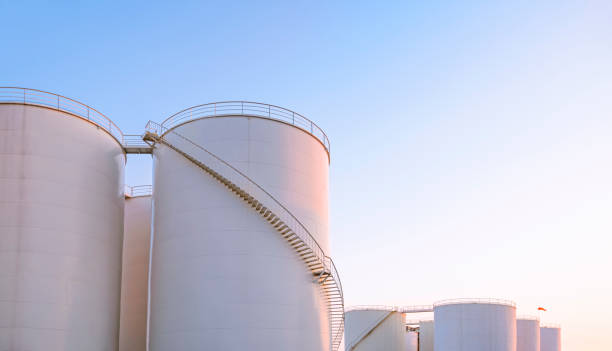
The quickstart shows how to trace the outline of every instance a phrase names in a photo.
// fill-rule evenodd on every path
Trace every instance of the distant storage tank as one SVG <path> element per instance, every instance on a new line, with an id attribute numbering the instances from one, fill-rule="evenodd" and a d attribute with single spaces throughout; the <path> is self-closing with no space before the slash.
<path id="1" fill-rule="evenodd" d="M 379 350 L 392 351 L 406 351 L 406 340 L 405 317 L 402 313 L 395 312 L 371 310 L 354 310 L 346 313 L 345 318 L 346 323 L 345 344 L 345 351 L 375 351 Z"/>
<path id="2" fill-rule="evenodd" d="M 55 351 L 87 351 L 116 350 L 118 343 L 124 200 L 123 180 L 125 157 L 121 143 L 122 134 L 108 119 L 95 110 L 70 99 L 53 94 L 29 89 L 0 88 L 0 247 L 0 350 Z"/>
<path id="3" fill-rule="evenodd" d="M 434 321 L 421 321 L 419 325 L 419 351 L 434 351 Z"/>
<path id="4" fill-rule="evenodd" d="M 543 325 L 540 329 L 540 338 L 541 344 L 540 351 L 561 351 L 561 327 L 554 325 Z"/>
<path id="5" fill-rule="evenodd" d="M 521 317 L 517 319 L 517 351 L 540 351 L 540 329 L 539 320 L 535 317 Z"/>
<path id="6" fill-rule="evenodd" d="M 121 309 L 119 347 L 119 351 L 146 351 L 146 343 L 148 298 L 148 286 L 150 239 L 152 200 L 150 186 L 127 187 L 125 205 L 122 282 L 121 293 Z"/>
<path id="7" fill-rule="evenodd" d="M 408 351 L 419 351 L 419 347 L 418 342 L 419 335 L 418 331 L 414 330 L 411 330 L 407 329 L 405 335 L 405 350 Z"/>
<path id="8" fill-rule="evenodd" d="M 164 143 L 157 143 L 154 152 L 154 219 L 151 288 L 150 351 L 183 350 L 225 350 L 229 351 L 258 350 L 330 350 L 331 319 L 338 321 L 342 314 L 330 314 L 320 281 L 333 282 L 325 274 L 314 276 L 308 265 L 316 265 L 315 261 L 305 262 L 291 243 L 298 239 L 281 235 L 286 229 L 277 228 L 265 219 L 266 207 L 256 209 L 193 161 Z M 291 226 L 301 223 L 312 235 L 311 246 L 318 246 L 325 255 L 329 255 L 328 220 L 328 175 L 329 159 L 327 138 L 317 126 L 297 114 L 271 105 L 238 102 L 209 104 L 190 108 L 168 119 L 160 133 L 166 141 L 199 161 L 202 157 L 212 160 L 221 175 L 235 183 L 245 181 L 236 172 L 241 172 L 252 181 L 245 191 L 261 194 L 263 189 L 296 217 Z"/>
<path id="9" fill-rule="evenodd" d="M 456 351 L 460 350 L 479 351 L 516 351 L 516 309 L 514 303 L 498 300 L 489 300 L 468 299 L 464 300 L 457 300 L 443 301 L 434 305 L 434 323 L 435 327 L 434 344 L 435 351 Z"/>

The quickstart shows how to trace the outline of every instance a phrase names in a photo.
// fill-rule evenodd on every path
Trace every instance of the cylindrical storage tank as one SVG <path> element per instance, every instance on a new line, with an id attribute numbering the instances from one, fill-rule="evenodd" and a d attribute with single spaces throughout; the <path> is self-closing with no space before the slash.
<path id="1" fill-rule="evenodd" d="M 561 351 L 561 330 L 560 326 L 554 325 L 543 325 L 540 329 L 540 351 Z"/>
<path id="2" fill-rule="evenodd" d="M 43 92 L 24 89 L 18 91 L 24 95 L 21 103 L 12 104 L 6 89 L 0 88 L 0 219 L 0 350 L 55 351 L 109 351 L 117 349 L 118 343 L 124 200 L 123 178 L 125 161 L 122 145 L 106 129 L 112 122 L 96 124 L 87 120 L 87 111 L 94 117 L 101 117 L 96 111 L 67 98 Z"/>
<path id="3" fill-rule="evenodd" d="M 405 350 L 408 351 L 419 351 L 418 346 L 418 341 L 419 335 L 418 331 L 412 330 L 408 330 L 407 328 L 405 335 Z"/>
<path id="4" fill-rule="evenodd" d="M 419 324 L 419 351 L 434 351 L 434 321 L 421 321 Z"/>
<path id="5" fill-rule="evenodd" d="M 540 351 L 540 327 L 538 318 L 534 317 L 527 317 L 524 316 L 517 318 L 517 351 Z"/>
<path id="6" fill-rule="evenodd" d="M 152 200 L 149 186 L 140 186 L 128 189 L 138 188 L 140 190 L 135 197 L 133 192 L 127 194 L 125 202 L 122 284 L 121 289 L 121 305 L 119 351 L 146 351 L 148 296 L 148 286 L 150 239 Z"/>
<path id="7" fill-rule="evenodd" d="M 158 143 L 154 149 L 153 244 L 151 275 L 150 351 L 181 350 L 225 350 L 229 351 L 258 350 L 330 350 L 330 325 L 325 296 L 306 263 L 279 232 L 245 201 L 187 158 L 164 144 Z M 212 111 L 212 105 L 198 106 L 178 114 L 184 116 L 195 116 L 177 123 L 163 123 L 173 129 L 163 135 L 165 139 L 179 148 L 186 144 L 174 132 L 184 136 L 240 171 L 285 206 L 311 233 L 325 253 L 329 256 L 328 221 L 328 178 L 329 156 L 327 146 L 320 138 L 316 125 L 309 125 L 308 129 L 264 116 L 256 111 L 248 113 L 248 106 L 255 106 L 274 116 L 278 108 L 269 105 L 249 104 L 242 114 L 240 108 L 232 110 L 231 103 L 217 103 L 214 112 L 204 118 L 195 118 L 201 111 Z M 223 174 L 231 180 L 237 174 Z"/>
<path id="8" fill-rule="evenodd" d="M 484 299 L 464 299 L 462 300 L 452 300 L 439 302 L 434 305 L 434 326 L 435 330 L 434 341 L 434 351 L 459 351 L 463 350 L 478 351 L 516 351 L 516 309 L 514 303 L 500 300 Z"/>
<path id="9" fill-rule="evenodd" d="M 402 313 L 376 310 L 353 310 L 345 314 L 346 331 L 345 336 L 345 351 L 374 351 L 378 350 L 393 351 L 406 351 L 406 340 L 405 317 Z"/>

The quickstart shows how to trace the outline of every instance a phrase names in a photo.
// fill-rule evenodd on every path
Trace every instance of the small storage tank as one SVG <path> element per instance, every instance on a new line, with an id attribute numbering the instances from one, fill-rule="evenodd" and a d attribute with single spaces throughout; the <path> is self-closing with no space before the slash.
<path id="1" fill-rule="evenodd" d="M 122 283 L 121 292 L 121 306 L 119 351 L 146 351 L 148 297 L 150 236 L 152 207 L 151 186 L 126 187 L 124 231 Z"/>
<path id="2" fill-rule="evenodd" d="M 561 327 L 557 325 L 543 325 L 540 329 L 540 351 L 561 351 Z"/>
<path id="3" fill-rule="evenodd" d="M 539 319 L 536 317 L 520 316 L 522 317 L 517 318 L 517 351 L 540 351 L 540 330 Z"/>
<path id="4" fill-rule="evenodd" d="M 438 302 L 434 306 L 434 323 L 435 327 L 434 344 L 435 351 L 455 351 L 459 350 L 482 351 L 516 351 L 516 309 L 514 303 L 507 301 L 488 299 L 461 299 Z"/>
<path id="5" fill-rule="evenodd" d="M 0 258 L 0 350 L 55 351 L 89 351 L 116 350 L 118 343 L 124 200 L 123 181 L 125 158 L 121 142 L 122 134 L 111 121 L 93 109 L 70 99 L 46 92 L 17 88 L 0 88 Z"/>
<path id="6" fill-rule="evenodd" d="M 345 336 L 346 351 L 375 351 L 379 350 L 392 351 L 406 351 L 406 336 L 405 317 L 402 313 L 376 310 L 353 310 L 345 314 L 346 331 Z"/>
<path id="7" fill-rule="evenodd" d="M 419 324 L 419 351 L 434 351 L 434 321 L 421 321 Z"/>
<path id="8" fill-rule="evenodd" d="M 418 327 L 414 328 L 411 326 L 407 326 L 405 336 L 405 350 L 408 351 L 418 351 L 419 335 Z"/>
<path id="9" fill-rule="evenodd" d="M 153 153 L 154 164 L 153 247 L 151 274 L 150 351 L 182 350 L 224 350 L 228 351 L 265 350 L 330 351 L 331 318 L 323 290 L 306 263 L 279 231 L 238 195 L 182 154 L 165 144 L 157 143 Z M 229 179 L 237 175 L 234 170 L 242 173 L 276 199 L 308 230 L 325 255 L 329 255 L 328 220 L 328 188 L 329 144 L 324 134 L 315 124 L 295 113 L 274 106 L 252 103 L 228 102 L 197 106 L 178 113 L 162 124 L 169 129 L 160 132 L 168 142 L 197 158 L 206 150 L 213 153 Z M 342 317 L 342 313 L 331 316 L 335 320 Z"/>

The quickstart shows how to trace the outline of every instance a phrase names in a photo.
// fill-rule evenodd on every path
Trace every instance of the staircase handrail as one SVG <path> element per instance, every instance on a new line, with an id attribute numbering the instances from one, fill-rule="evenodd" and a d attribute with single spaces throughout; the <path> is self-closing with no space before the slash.
<path id="1" fill-rule="evenodd" d="M 381 317 L 377 319 L 372 323 L 362 332 L 353 340 L 351 342 L 346 348 L 347 351 L 352 351 L 354 347 L 358 344 L 368 335 L 393 313 L 397 311 L 386 311 L 381 310 L 381 312 L 387 312 L 381 316 Z"/>

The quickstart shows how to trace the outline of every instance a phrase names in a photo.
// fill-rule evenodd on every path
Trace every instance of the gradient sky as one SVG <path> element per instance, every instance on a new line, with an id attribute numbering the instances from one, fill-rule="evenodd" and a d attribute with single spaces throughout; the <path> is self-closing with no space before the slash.
<path id="1" fill-rule="evenodd" d="M 421 304 L 452 297 L 500 297 L 517 301 L 520 314 L 535 314 L 538 305 L 549 309 L 543 320 L 562 323 L 564 351 L 611 350 L 612 266 L 612 1 L 482 1 L 314 2 L 310 1 L 234 3 L 226 2 L 103 2 L 77 5 L 58 1 L 40 2 L 0 0 L 0 83 L 52 91 L 91 105 L 112 118 L 126 133 L 140 133 L 149 119 L 160 121 L 176 111 L 200 103 L 236 99 L 266 102 L 290 108 L 315 120 L 331 138 L 331 226 L 333 254 L 343 282 L 347 304 Z M 134 185 L 151 182 L 147 157 L 129 157 L 127 182 Z"/>

